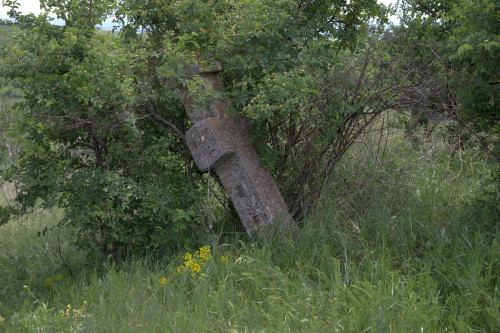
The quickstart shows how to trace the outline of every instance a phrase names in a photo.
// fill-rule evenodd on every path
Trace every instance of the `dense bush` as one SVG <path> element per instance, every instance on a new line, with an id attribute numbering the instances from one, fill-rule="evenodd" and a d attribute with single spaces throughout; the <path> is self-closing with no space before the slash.
<path id="1" fill-rule="evenodd" d="M 20 115 L 16 128 L 22 133 L 23 149 L 17 164 L 7 178 L 20 186 L 18 200 L 26 210 L 41 196 L 49 207 L 56 205 L 67 210 L 66 222 L 78 228 L 82 240 L 98 246 L 103 253 L 118 258 L 119 253 L 147 248 L 178 247 L 193 235 L 192 230 L 208 226 L 207 230 L 222 229 L 222 223 L 213 224 L 204 208 L 215 205 L 214 196 L 207 200 L 200 193 L 213 193 L 221 203 L 220 187 L 210 186 L 196 170 L 185 144 L 184 134 L 191 125 L 180 103 L 180 90 L 182 86 L 197 87 L 201 103 L 214 96 L 201 85 L 198 78 L 186 79 L 184 67 L 193 62 L 218 63 L 221 67 L 220 75 L 232 104 L 231 113 L 246 115 L 252 122 L 254 142 L 265 164 L 272 172 L 294 216 L 299 220 L 324 200 L 323 194 L 332 190 L 336 166 L 349 148 L 383 112 L 392 109 L 422 115 L 430 121 L 436 121 L 435 114 L 458 114 L 467 108 L 463 82 L 489 64 L 489 60 L 465 72 L 459 84 L 448 70 L 462 66 L 462 58 L 439 40 L 448 23 L 462 22 L 465 30 L 456 32 L 455 40 L 466 39 L 478 29 L 457 7 L 442 9 L 454 19 L 422 21 L 421 11 L 409 2 L 410 14 L 399 28 L 387 26 L 387 9 L 373 0 L 339 1 L 264 0 L 175 1 L 41 1 L 44 13 L 38 16 L 21 14 L 16 11 L 17 1 L 4 1 L 13 8 L 10 14 L 15 22 L 11 45 L 2 48 L 0 75 L 20 90 L 24 99 L 12 110 Z M 477 111 L 494 123 L 496 113 L 488 111 L 496 102 L 496 85 L 488 79 L 494 88 L 483 93 L 494 97 Z M 494 42 L 476 46 L 482 51 L 467 61 L 473 62 L 485 48 L 487 59 L 494 58 L 497 47 Z M 95 28 L 111 15 L 120 29 L 109 33 Z M 52 26 L 49 12 L 65 22 L 62 26 Z M 465 126 L 466 116 L 453 119 Z M 488 20 L 495 21 L 487 5 Z M 484 30 L 488 39 L 492 32 Z"/>
<path id="2" fill-rule="evenodd" d="M 245 114 L 255 122 L 256 133 L 264 158 L 276 174 L 279 183 L 297 216 L 313 201 L 301 202 L 307 196 L 319 194 L 330 170 L 354 138 L 348 132 L 368 110 L 364 103 L 352 107 L 319 93 L 333 79 L 322 72 L 339 60 L 336 54 L 348 48 L 355 49 L 369 18 L 383 17 L 383 9 L 370 0 L 357 1 L 357 5 L 350 7 L 335 1 L 306 4 L 299 1 L 256 1 L 116 1 L 70 2 L 43 1 L 42 7 L 64 21 L 64 26 L 53 26 L 47 14 L 25 16 L 15 11 L 16 1 L 7 1 L 13 8 L 11 15 L 16 22 L 11 44 L 2 51 L 2 74 L 23 92 L 24 100 L 16 106 L 23 115 L 21 129 L 25 134 L 23 148 L 17 165 L 9 178 L 21 185 L 17 200 L 27 209 L 41 196 L 49 208 L 56 205 L 67 210 L 65 221 L 79 230 L 79 241 L 98 246 L 106 256 L 139 249 L 178 246 L 194 236 L 193 230 L 202 228 L 207 218 L 200 208 L 209 205 L 198 192 L 208 185 L 196 171 L 184 143 L 184 134 L 190 126 L 179 100 L 179 87 L 197 82 L 184 82 L 183 65 L 196 58 L 219 62 L 223 69 L 221 75 L 233 104 L 233 112 Z M 104 32 L 95 29 L 109 15 L 115 16 L 121 32 Z M 301 186 L 290 186 L 299 176 L 306 180 Z M 285 96 L 279 89 L 286 82 L 290 83 Z M 338 20 L 335 26 L 323 24 L 328 19 Z M 317 182 L 312 175 L 316 173 L 322 175 Z M 293 93 L 298 95 L 283 104 Z M 210 230 L 216 227 L 208 220 Z M 354 84 L 355 75 L 347 84 Z M 311 165 L 317 159 L 322 163 Z"/>

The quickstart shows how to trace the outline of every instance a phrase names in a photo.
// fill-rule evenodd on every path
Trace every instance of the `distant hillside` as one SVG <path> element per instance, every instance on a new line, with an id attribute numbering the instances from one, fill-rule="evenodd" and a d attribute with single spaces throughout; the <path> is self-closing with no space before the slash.
<path id="1" fill-rule="evenodd" d="M 6 43 L 10 41 L 10 37 L 12 33 L 12 27 L 8 26 L 0 25 L 0 46 L 4 46 L 5 44 Z"/>
<path id="2" fill-rule="evenodd" d="M 19 91 L 19 90 L 13 87 L 7 83 L 0 82 L 0 104 L 11 105 L 22 100 L 22 96 Z M 3 25 L 0 25 L 0 48 L 8 45 L 10 42 L 12 34 L 12 27 Z"/>
<path id="3" fill-rule="evenodd" d="M 102 25 L 97 27 L 103 30 L 112 30 L 116 25 L 117 27 L 117 23 L 114 23 L 112 18 L 108 18 L 108 19 L 104 21 Z M 64 25 L 64 21 L 59 19 L 54 18 L 51 22 L 51 24 L 56 25 L 60 25 L 60 26 Z M 2 22 L 11 21 L 11 19 L 7 16 L 3 15 L 5 16 L 0 15 L 0 23 Z M 7 26 L 1 25 L 0 26 L 0 30 L 6 27 L 8 28 Z"/>

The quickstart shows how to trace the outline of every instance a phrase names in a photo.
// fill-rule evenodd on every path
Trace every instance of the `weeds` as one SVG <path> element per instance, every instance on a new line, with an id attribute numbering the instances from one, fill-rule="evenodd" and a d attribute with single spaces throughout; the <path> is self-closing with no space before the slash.
<path id="1" fill-rule="evenodd" d="M 251 331 L 334 332 L 338 331 L 415 332 L 468 331 L 495 332 L 500 330 L 500 297 L 499 293 L 500 249 L 498 242 L 498 188 L 494 168 L 486 163 L 474 149 L 467 149 L 451 156 L 443 140 L 425 141 L 416 146 L 401 141 L 401 133 L 394 130 L 385 143 L 364 136 L 337 169 L 334 196 L 304 220 L 302 229 L 295 239 L 251 242 L 236 240 L 157 260 L 151 257 L 131 258 L 118 266 L 92 267 L 75 248 L 63 241 L 62 250 L 76 274 L 73 279 L 66 272 L 57 252 L 56 233 L 49 231 L 45 237 L 36 237 L 38 231 L 55 224 L 64 212 L 39 210 L 0 227 L 0 278 L 2 282 L 0 294 L 0 330 L 11 332 L 60 331 L 118 332 L 127 331 L 155 332 L 196 331 L 246 332 Z"/>

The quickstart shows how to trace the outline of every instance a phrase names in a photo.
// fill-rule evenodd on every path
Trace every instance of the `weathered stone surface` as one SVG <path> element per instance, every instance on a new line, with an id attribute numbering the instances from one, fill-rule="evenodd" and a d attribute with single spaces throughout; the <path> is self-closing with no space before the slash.
<path id="1" fill-rule="evenodd" d="M 196 105 L 195 100 L 187 88 L 182 89 L 181 100 L 194 124 L 192 128 L 187 132 L 186 138 L 188 146 L 197 165 L 201 171 L 215 170 L 229 195 L 248 234 L 252 235 L 263 231 L 271 226 L 275 218 L 280 220 L 282 229 L 288 229 L 294 225 L 293 220 L 274 180 L 268 170 L 263 167 L 256 151 L 250 141 L 248 120 L 240 116 L 228 116 L 226 112 L 230 106 L 229 102 L 224 96 L 224 90 L 217 73 L 217 69 L 207 69 L 200 66 L 194 66 L 188 70 L 190 76 L 199 75 L 209 89 L 219 93 L 220 97 L 216 98 L 207 105 Z"/>
<path id="2" fill-rule="evenodd" d="M 232 146 L 225 140 L 225 136 L 221 134 L 220 129 L 217 123 L 219 119 L 213 118 L 207 118 L 195 124 L 186 134 L 186 140 L 192 156 L 199 169 L 203 172 L 213 169 L 233 156 L 235 153 Z"/>

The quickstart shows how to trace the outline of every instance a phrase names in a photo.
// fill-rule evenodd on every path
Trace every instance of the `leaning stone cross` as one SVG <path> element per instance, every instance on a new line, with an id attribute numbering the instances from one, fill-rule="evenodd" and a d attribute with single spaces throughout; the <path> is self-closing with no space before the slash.
<path id="1" fill-rule="evenodd" d="M 187 144 L 195 162 L 201 171 L 214 170 L 228 193 L 247 233 L 251 236 L 259 233 L 271 226 L 274 220 L 280 220 L 280 230 L 289 229 L 294 223 L 278 187 L 269 171 L 264 168 L 258 155 L 250 140 L 248 119 L 241 116 L 228 115 L 227 111 L 230 106 L 229 100 L 224 97 L 224 88 L 218 76 L 219 69 L 211 69 L 198 64 L 187 70 L 188 78 L 198 74 L 206 87 L 219 95 L 206 104 L 198 103 L 194 92 L 185 87 L 181 91 L 181 100 L 187 111 L 189 117 L 194 124 L 186 134 Z"/>

